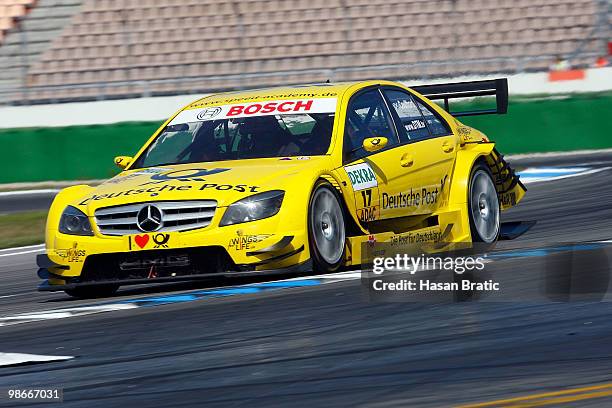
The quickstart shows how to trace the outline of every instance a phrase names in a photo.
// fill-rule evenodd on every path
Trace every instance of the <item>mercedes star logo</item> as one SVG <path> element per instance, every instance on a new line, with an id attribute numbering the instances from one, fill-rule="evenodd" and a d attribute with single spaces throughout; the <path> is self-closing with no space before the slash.
<path id="1" fill-rule="evenodd" d="M 158 230 L 162 225 L 162 214 L 160 210 L 155 206 L 151 205 L 147 205 L 140 209 L 137 215 L 137 225 L 140 230 L 144 232 L 153 232 Z"/>

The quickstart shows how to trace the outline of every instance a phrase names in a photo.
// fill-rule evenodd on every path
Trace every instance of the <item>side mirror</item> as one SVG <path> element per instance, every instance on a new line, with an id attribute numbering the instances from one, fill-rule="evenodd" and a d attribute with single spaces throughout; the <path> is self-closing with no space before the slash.
<path id="1" fill-rule="evenodd" d="M 122 169 L 125 169 L 132 162 L 133 158 L 130 156 L 119 156 L 115 157 L 114 162 L 116 166 Z"/>
<path id="2" fill-rule="evenodd" d="M 388 141 L 389 140 L 385 137 L 371 137 L 373 138 L 368 138 L 364 139 L 363 144 L 363 149 L 369 152 L 374 152 L 379 150 L 383 148 L 387 145 Z"/>

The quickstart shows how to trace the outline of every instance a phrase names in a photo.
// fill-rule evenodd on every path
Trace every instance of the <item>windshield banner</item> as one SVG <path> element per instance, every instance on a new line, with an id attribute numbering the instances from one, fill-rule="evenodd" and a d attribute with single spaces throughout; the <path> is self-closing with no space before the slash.
<path id="1" fill-rule="evenodd" d="M 336 108 L 337 98 L 314 98 L 312 99 L 299 99 L 270 101 L 214 106 L 198 109 L 185 110 L 180 113 L 171 121 L 170 125 L 202 121 L 239 118 L 272 115 L 305 114 L 314 113 L 334 113 Z"/>

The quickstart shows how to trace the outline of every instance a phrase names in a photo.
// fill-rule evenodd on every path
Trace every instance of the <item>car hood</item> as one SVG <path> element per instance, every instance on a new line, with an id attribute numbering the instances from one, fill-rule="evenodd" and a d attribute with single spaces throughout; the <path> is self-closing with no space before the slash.
<path id="1" fill-rule="evenodd" d="M 259 159 L 205 163 L 197 163 L 163 166 L 125 171 L 91 190 L 85 195 L 74 201 L 72 205 L 91 215 L 98 208 L 134 203 L 161 201 L 194 200 L 216 200 L 219 207 L 226 206 L 242 198 L 261 192 L 278 189 L 287 190 L 291 186 L 291 181 L 298 175 L 328 167 L 331 159 L 327 156 Z"/>

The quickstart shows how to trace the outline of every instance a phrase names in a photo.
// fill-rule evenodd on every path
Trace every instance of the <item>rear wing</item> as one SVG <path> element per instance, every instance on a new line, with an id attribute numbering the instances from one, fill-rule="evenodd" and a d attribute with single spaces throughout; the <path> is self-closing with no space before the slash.
<path id="1" fill-rule="evenodd" d="M 454 116 L 470 116 L 490 114 L 506 114 L 508 105 L 508 86 L 506 78 L 498 79 L 478 81 L 448 83 L 440 84 L 415 86 L 410 88 L 431 100 L 443 100 L 445 110 Z M 450 110 L 449 99 L 481 97 L 482 96 L 495 96 L 496 103 L 496 107 L 491 109 L 486 109 L 459 111 L 453 112 Z"/>

